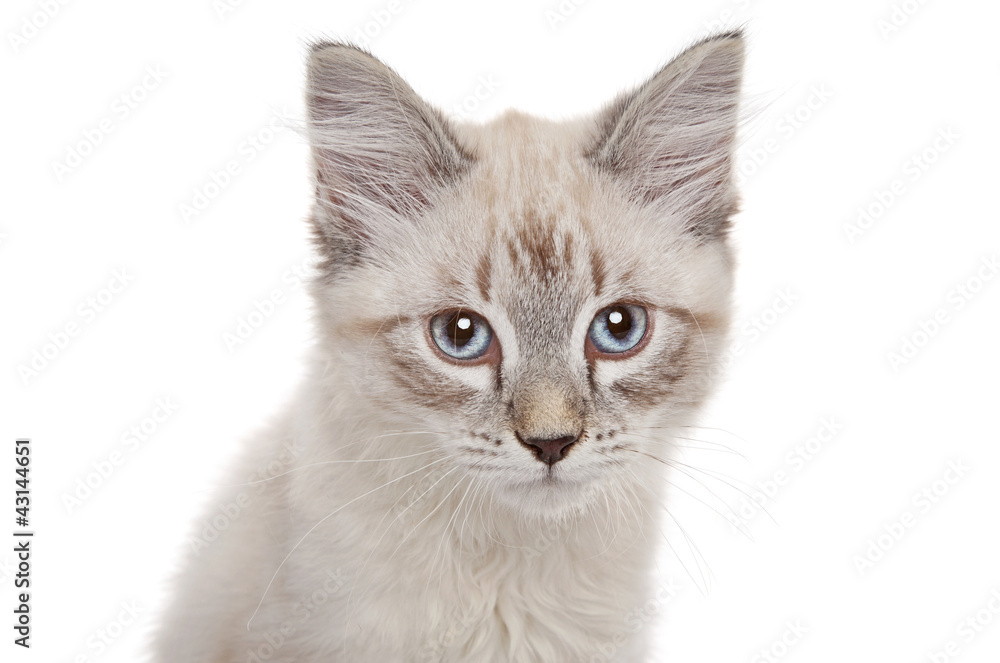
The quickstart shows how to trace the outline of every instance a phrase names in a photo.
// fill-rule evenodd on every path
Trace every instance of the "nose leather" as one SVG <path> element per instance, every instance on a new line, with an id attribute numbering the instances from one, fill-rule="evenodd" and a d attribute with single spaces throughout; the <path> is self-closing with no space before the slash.
<path id="1" fill-rule="evenodd" d="M 549 438 L 522 438 L 519 433 L 517 437 L 520 442 L 535 453 L 539 460 L 551 466 L 563 458 L 564 458 L 569 447 L 577 441 L 578 436 L 571 435 Z"/>

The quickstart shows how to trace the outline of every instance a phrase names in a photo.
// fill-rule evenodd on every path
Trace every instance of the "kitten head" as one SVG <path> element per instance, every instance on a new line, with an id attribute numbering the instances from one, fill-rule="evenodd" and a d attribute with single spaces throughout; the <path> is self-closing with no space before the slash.
<path id="1" fill-rule="evenodd" d="M 437 431 L 436 444 L 451 466 L 483 478 L 500 500 L 532 513 L 554 514 L 582 506 L 604 486 L 640 471 L 663 447 L 663 427 L 684 425 L 707 393 L 708 378 L 726 335 L 732 272 L 726 234 L 738 200 L 731 179 L 743 54 L 741 34 L 715 36 L 690 48 L 644 83 L 590 117 L 556 123 L 509 111 L 488 125 L 454 124 L 425 102 L 396 73 L 364 51 L 344 44 L 319 43 L 311 53 L 307 98 L 316 175 L 316 202 L 312 219 L 323 266 L 315 288 L 323 348 L 345 392 L 362 408 L 372 405 L 405 427 Z"/>

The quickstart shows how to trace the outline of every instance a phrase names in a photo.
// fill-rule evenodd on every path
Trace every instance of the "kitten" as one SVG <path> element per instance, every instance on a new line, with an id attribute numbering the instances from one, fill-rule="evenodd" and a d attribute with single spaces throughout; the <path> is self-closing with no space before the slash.
<path id="1" fill-rule="evenodd" d="M 339 43 L 317 43 L 309 57 L 307 101 L 317 191 L 311 220 L 321 263 L 313 287 L 318 338 L 310 375 L 289 413 L 250 445 L 220 501 L 228 520 L 214 541 L 197 544 L 155 642 L 155 660 L 191 663 L 375 661 L 562 662 L 643 660 L 648 634 L 626 619 L 650 598 L 663 482 L 671 429 L 689 424 L 704 397 L 728 327 L 732 270 L 726 231 L 737 204 L 732 169 L 744 46 L 736 31 L 700 42 L 593 116 L 557 123 L 510 111 L 487 125 L 455 124 L 425 102 L 395 72 L 359 48 Z"/>

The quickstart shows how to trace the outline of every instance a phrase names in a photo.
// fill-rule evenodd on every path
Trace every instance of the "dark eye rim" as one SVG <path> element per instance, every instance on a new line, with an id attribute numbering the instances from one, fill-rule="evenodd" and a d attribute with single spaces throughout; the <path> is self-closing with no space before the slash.
<path id="1" fill-rule="evenodd" d="M 427 317 L 424 326 L 424 332 L 426 341 L 439 358 L 453 365 L 466 367 L 487 364 L 499 365 L 502 357 L 499 342 L 495 331 L 486 317 L 471 309 L 462 307 L 456 307 L 439 311 Z M 443 315 L 450 315 L 458 313 L 467 313 L 480 319 L 489 327 L 491 334 L 490 343 L 485 352 L 477 357 L 466 359 L 456 358 L 443 351 L 434 339 L 431 329 L 431 324 L 434 319 Z"/>
<path id="2" fill-rule="evenodd" d="M 588 324 L 585 345 L 585 356 L 590 363 L 598 360 L 611 360 L 615 361 L 627 359 L 634 356 L 643 350 L 648 343 L 654 328 L 654 308 L 648 304 L 636 301 L 627 300 L 623 301 L 617 301 L 602 307 L 595 313 Z M 615 353 L 604 352 L 596 347 L 590 336 L 590 326 L 599 314 L 617 306 L 634 306 L 644 309 L 646 316 L 646 327 L 642 336 L 635 346 L 623 352 Z"/>

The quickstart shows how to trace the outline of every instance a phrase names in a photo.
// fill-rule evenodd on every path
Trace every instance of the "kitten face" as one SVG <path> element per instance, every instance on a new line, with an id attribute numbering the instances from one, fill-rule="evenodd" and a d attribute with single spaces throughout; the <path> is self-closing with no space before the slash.
<path id="1" fill-rule="evenodd" d="M 310 67 L 311 138 L 317 165 L 317 201 L 313 221 L 325 266 L 315 289 L 324 343 L 359 397 L 397 416 L 403 428 L 435 431 L 435 442 L 451 467 L 483 477 L 498 498 L 530 514 L 557 515 L 582 507 L 602 489 L 662 452 L 660 427 L 684 424 L 705 395 L 712 363 L 726 336 L 731 272 L 725 225 L 736 204 L 729 174 L 743 49 L 739 35 L 725 35 L 693 47 L 636 90 L 619 98 L 595 117 L 557 124 L 510 111 L 487 126 L 449 124 L 393 72 L 362 51 L 340 45 L 317 46 Z"/>

